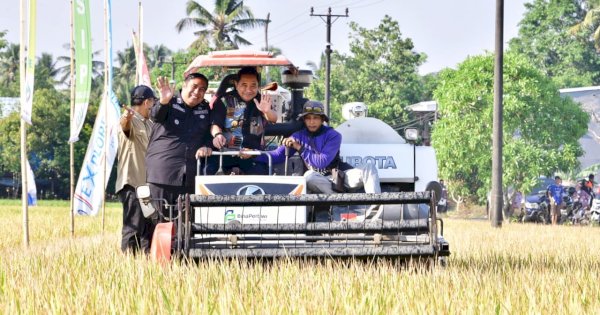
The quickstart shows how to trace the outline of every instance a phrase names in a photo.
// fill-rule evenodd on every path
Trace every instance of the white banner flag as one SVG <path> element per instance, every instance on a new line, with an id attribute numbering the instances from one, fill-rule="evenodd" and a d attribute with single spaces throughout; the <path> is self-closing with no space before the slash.
<path id="1" fill-rule="evenodd" d="M 118 145 L 118 134 L 120 110 L 116 96 L 111 90 L 110 92 L 105 93 L 99 108 L 93 130 L 82 166 L 74 195 L 74 211 L 80 215 L 97 215 L 102 202 L 104 192 L 108 182 L 117 151 Z M 110 94 L 110 101 L 107 101 L 106 94 Z M 101 175 L 104 170 L 106 172 L 104 176 Z M 100 182 L 104 177 L 104 183 Z"/>
<path id="2" fill-rule="evenodd" d="M 28 160 L 26 160 L 27 172 L 27 195 L 28 205 L 33 206 L 37 205 L 37 190 L 35 182 L 34 174 L 31 168 L 30 164 Z"/>

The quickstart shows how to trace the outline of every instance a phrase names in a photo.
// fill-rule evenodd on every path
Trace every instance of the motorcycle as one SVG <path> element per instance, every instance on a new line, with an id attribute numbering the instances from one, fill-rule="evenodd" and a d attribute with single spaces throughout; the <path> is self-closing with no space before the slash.
<path id="1" fill-rule="evenodd" d="M 600 193 L 594 197 L 590 211 L 588 216 L 590 225 L 600 225 Z"/>
<path id="2" fill-rule="evenodd" d="M 522 219 L 523 223 L 531 222 L 536 223 L 540 223 L 545 224 L 549 222 L 549 201 L 546 195 L 545 191 L 541 191 L 536 195 L 531 195 L 526 197 L 525 208 L 525 212 Z"/>
<path id="3" fill-rule="evenodd" d="M 560 211 L 559 224 L 572 223 L 574 223 L 573 220 L 575 213 L 577 213 L 581 208 L 581 203 L 579 202 L 574 202 L 572 195 L 568 195 L 570 196 L 563 196 L 563 206 L 561 210 Z"/>

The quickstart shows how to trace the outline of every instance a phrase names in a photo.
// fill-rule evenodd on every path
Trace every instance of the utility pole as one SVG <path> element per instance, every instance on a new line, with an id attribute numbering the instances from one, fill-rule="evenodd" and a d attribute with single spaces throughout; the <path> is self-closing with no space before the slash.
<path id="1" fill-rule="evenodd" d="M 493 227 L 502 227 L 502 222 L 503 195 L 502 186 L 502 177 L 503 169 L 502 164 L 503 138 L 502 134 L 503 114 L 503 29 L 504 7 L 504 0 L 496 0 L 496 16 L 495 39 L 494 97 L 493 118 L 493 141 L 492 164 L 492 171 L 491 214 L 491 223 Z"/>
<path id="2" fill-rule="evenodd" d="M 336 21 L 340 17 L 348 17 L 348 8 L 346 8 L 344 15 L 332 15 L 331 13 L 332 11 L 330 6 L 327 14 L 314 14 L 314 9 L 315 8 L 311 7 L 311 12 L 310 16 L 317 16 L 321 18 L 325 22 L 327 26 L 326 47 L 326 69 L 325 86 L 326 84 L 325 93 L 325 110 L 328 117 L 330 117 L 330 65 L 331 43 L 331 27 L 332 23 Z M 332 22 L 332 17 L 336 18 Z M 326 17 L 326 19 L 323 18 Z"/>
<path id="3" fill-rule="evenodd" d="M 158 67 L 162 67 L 162 64 L 165 63 L 170 63 L 171 65 L 171 80 L 174 81 L 175 81 L 176 64 L 177 65 L 183 65 L 188 63 L 186 59 L 182 62 L 177 62 L 173 56 L 170 57 L 161 57 L 159 62 Z"/>
<path id="4" fill-rule="evenodd" d="M 268 38 L 268 26 L 270 22 L 270 11 L 267 15 L 265 27 L 265 51 L 269 51 Z M 265 71 L 266 77 L 265 75 L 266 81 L 266 83 L 270 82 L 269 66 L 265 66 Z"/>

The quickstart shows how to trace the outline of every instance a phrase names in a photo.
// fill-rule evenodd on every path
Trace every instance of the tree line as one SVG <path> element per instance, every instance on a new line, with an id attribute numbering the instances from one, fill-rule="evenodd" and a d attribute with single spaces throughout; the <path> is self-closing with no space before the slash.
<path id="1" fill-rule="evenodd" d="M 361 101 L 369 105 L 369 114 L 399 128 L 415 117 L 405 108 L 410 104 L 433 99 L 439 102 L 440 119 L 432 126 L 432 144 L 437 151 L 440 177 L 445 179 L 455 197 L 482 202 L 490 186 L 491 170 L 491 135 L 493 95 L 493 54 L 487 53 L 467 58 L 454 69 L 444 69 L 437 73 L 420 75 L 418 69 L 427 59 L 426 53 L 418 51 L 410 38 L 402 34 L 398 22 L 386 15 L 375 28 L 369 29 L 350 22 L 350 48 L 348 53 L 333 51 L 331 65 L 331 116 L 333 125 L 341 122 L 340 108 L 346 102 Z M 505 59 L 504 186 L 526 191 L 532 187 L 537 176 L 577 167 L 577 159 L 583 152 L 577 141 L 585 132 L 589 117 L 575 102 L 559 97 L 558 88 L 594 85 L 600 84 L 599 30 L 600 23 L 592 18 L 600 8 L 599 1 L 564 0 L 535 0 L 526 4 L 526 12 L 519 26 L 519 35 L 509 42 Z M 48 197 L 68 198 L 68 169 L 69 57 L 42 53 L 37 60 L 33 120 L 27 139 L 32 167 Z M 208 10 L 197 1 L 187 1 L 185 16 L 175 26 L 176 30 L 195 29 L 197 38 L 187 49 L 174 52 L 161 45 L 144 48 L 153 79 L 159 75 L 181 77 L 186 66 L 195 56 L 212 50 L 235 49 L 251 43 L 243 37 L 245 30 L 265 25 L 268 21 L 254 18 L 251 9 L 240 0 L 215 0 L 214 10 Z M 18 113 L 10 113 L 0 118 L 0 174 L 7 178 L 20 178 L 18 142 Z M 3 41 L 4 33 L 0 33 L 0 96 L 18 96 L 18 44 Z M 121 103 L 127 103 L 129 91 L 135 85 L 135 54 L 132 46 L 116 53 L 114 88 Z M 85 126 L 76 145 L 76 170 L 83 158 L 102 91 L 104 62 L 95 60 L 91 102 Z M 308 98 L 324 100 L 325 60 L 323 55 L 319 62 L 311 62 L 314 79 L 307 91 Z M 218 79 L 221 73 L 208 73 L 209 77 Z M 284 54 L 280 49 L 268 47 Z"/>

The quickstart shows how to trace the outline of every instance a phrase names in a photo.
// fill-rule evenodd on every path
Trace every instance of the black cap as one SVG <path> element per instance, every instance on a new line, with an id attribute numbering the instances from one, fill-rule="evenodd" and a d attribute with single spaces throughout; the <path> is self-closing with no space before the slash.
<path id="1" fill-rule="evenodd" d="M 133 100 L 137 99 L 140 100 L 150 99 L 151 98 L 156 99 L 156 97 L 153 91 L 150 87 L 143 85 L 139 85 L 134 88 L 131 93 L 131 100 L 133 104 Z"/>

